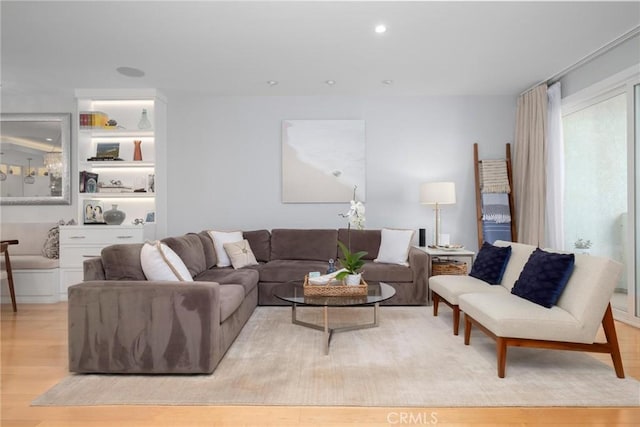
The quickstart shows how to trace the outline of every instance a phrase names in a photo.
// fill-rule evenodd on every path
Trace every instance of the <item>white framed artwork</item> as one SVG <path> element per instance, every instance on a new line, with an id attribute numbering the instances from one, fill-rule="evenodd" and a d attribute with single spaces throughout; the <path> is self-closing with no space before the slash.
<path id="1" fill-rule="evenodd" d="M 356 188 L 356 200 L 364 202 L 366 193 L 365 154 L 365 120 L 282 120 L 282 203 L 347 203 L 354 198 L 354 188 Z"/>

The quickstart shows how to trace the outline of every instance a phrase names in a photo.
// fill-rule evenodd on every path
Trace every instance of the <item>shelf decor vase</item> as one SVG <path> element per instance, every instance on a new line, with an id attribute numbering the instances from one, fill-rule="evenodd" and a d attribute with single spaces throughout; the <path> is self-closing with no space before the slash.
<path id="1" fill-rule="evenodd" d="M 142 161 L 141 140 L 134 140 L 134 151 L 133 160 L 136 161 Z"/>
<path id="2" fill-rule="evenodd" d="M 138 123 L 138 129 L 143 130 L 147 130 L 151 129 L 151 123 L 149 119 L 148 120 L 147 110 L 143 108 L 142 112 L 141 117 Z"/>
<path id="3" fill-rule="evenodd" d="M 118 225 L 122 224 L 126 216 L 126 214 L 122 211 L 117 209 L 117 205 L 113 204 L 111 210 L 106 210 L 103 214 L 103 218 L 107 225 Z"/>

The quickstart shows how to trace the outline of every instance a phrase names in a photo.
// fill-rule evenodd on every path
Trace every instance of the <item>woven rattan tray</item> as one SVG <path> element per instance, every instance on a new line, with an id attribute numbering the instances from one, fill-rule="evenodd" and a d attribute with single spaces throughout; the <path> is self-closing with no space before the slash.
<path id="1" fill-rule="evenodd" d="M 334 284 L 322 285 L 311 285 L 308 281 L 308 276 L 305 276 L 303 288 L 304 292 L 304 296 L 366 296 L 368 293 L 368 284 L 363 279 L 360 285 L 338 285 Z"/>

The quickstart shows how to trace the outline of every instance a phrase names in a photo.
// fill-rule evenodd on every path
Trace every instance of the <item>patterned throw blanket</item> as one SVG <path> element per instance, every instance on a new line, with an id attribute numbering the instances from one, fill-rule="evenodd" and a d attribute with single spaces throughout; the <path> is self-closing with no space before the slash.
<path id="1" fill-rule="evenodd" d="M 507 172 L 506 161 L 504 160 L 481 160 L 479 167 L 480 183 L 481 193 L 510 193 L 511 190 L 509 184 Z"/>

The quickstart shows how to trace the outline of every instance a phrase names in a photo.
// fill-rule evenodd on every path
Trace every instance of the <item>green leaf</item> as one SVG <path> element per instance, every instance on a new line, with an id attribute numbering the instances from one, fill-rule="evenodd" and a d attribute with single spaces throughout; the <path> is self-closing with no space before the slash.
<path id="1" fill-rule="evenodd" d="M 349 272 L 345 271 L 344 271 L 337 274 L 336 277 L 337 280 L 341 280 L 345 278 L 346 276 L 350 274 Z"/>
<path id="2" fill-rule="evenodd" d="M 342 242 L 338 241 L 338 245 L 342 251 L 343 257 L 339 259 L 341 266 L 347 270 L 345 275 L 348 274 L 357 274 L 359 269 L 363 268 L 364 262 L 362 259 L 368 252 L 364 251 L 360 251 L 356 253 L 351 253 L 349 249 Z"/>

